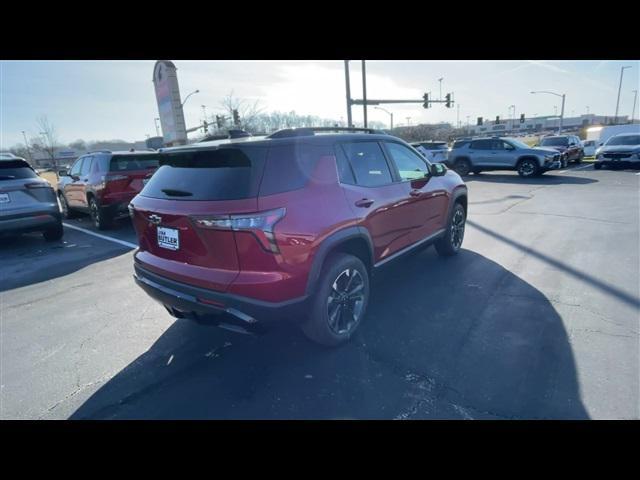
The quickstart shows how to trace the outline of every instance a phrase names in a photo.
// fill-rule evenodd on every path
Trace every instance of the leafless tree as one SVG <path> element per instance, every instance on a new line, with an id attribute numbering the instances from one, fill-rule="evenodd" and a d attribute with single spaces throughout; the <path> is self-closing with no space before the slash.
<path id="1" fill-rule="evenodd" d="M 51 160 L 57 176 L 57 163 L 55 157 L 55 151 L 59 144 L 56 130 L 54 125 L 48 120 L 47 116 L 42 116 L 37 120 L 37 124 L 42 142 L 36 142 L 40 151 L 44 151 Z"/>
<path id="2" fill-rule="evenodd" d="M 247 131 L 255 130 L 258 117 L 261 114 L 262 110 L 259 106 L 259 100 L 257 100 L 253 103 L 245 99 L 235 97 L 233 91 L 232 91 L 221 100 L 220 105 L 224 110 L 227 121 L 225 127 L 229 125 L 233 125 L 233 111 L 237 110 L 240 121 L 240 126 Z"/>

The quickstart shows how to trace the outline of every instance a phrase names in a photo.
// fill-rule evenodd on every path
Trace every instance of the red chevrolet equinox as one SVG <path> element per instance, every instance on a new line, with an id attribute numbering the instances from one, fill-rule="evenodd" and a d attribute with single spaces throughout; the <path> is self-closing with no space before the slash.
<path id="1" fill-rule="evenodd" d="M 441 164 L 431 164 L 403 140 L 368 129 L 305 128 L 282 130 L 267 137 L 220 141 L 166 149 L 159 154 L 160 167 L 129 207 L 140 244 L 134 256 L 135 282 L 174 315 L 243 332 L 257 332 L 269 323 L 289 319 L 298 322 L 309 339 L 332 347 L 346 341 L 361 323 L 369 302 L 371 274 L 379 267 L 412 250 L 433 243 L 440 255 L 454 255 L 462 247 L 467 207 L 467 188 L 459 176 Z"/>
<path id="2" fill-rule="evenodd" d="M 144 185 L 153 174 L 158 165 L 157 152 L 139 151 L 112 152 L 108 151 L 97 151 L 79 157 L 68 172 L 63 170 L 59 172 L 60 176 L 57 189 L 58 200 L 65 218 L 72 218 L 78 213 L 89 213 L 96 228 L 103 230 L 111 227 L 114 220 L 128 212 L 127 207 L 132 199 L 141 191 Z"/>

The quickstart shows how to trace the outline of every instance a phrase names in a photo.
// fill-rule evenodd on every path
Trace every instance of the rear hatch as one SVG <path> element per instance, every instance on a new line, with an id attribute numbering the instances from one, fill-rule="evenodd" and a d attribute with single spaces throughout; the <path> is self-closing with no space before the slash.
<path id="1" fill-rule="evenodd" d="M 233 231 L 228 228 L 223 228 L 230 215 L 256 212 L 258 191 L 263 172 L 267 147 L 226 145 L 204 150 L 179 149 L 166 151 L 160 155 L 160 166 L 141 192 L 131 203 L 131 211 L 139 241 L 139 250 L 136 255 L 136 261 L 158 274 L 183 282 L 224 292 L 238 274 L 239 268 L 236 244 Z"/>
<path id="2" fill-rule="evenodd" d="M 139 154 L 113 155 L 110 160 L 108 168 L 108 172 L 105 176 L 105 186 L 104 195 L 118 197 L 120 196 L 132 198 L 141 191 L 146 183 L 151 177 L 158 167 L 159 163 L 159 155 L 150 153 L 146 154 L 139 153 Z"/>
<path id="3" fill-rule="evenodd" d="M 40 177 L 24 160 L 0 160 L 0 216 L 5 217 L 40 212 L 48 208 L 57 201 L 53 190 L 48 182 Z"/>

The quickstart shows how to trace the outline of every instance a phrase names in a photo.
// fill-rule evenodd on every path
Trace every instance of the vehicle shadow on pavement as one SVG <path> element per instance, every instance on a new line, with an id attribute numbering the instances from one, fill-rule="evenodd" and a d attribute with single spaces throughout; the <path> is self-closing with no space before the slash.
<path id="1" fill-rule="evenodd" d="M 582 185 L 589 184 L 598 182 L 598 180 L 585 177 L 577 177 L 565 175 L 546 173 L 543 175 L 531 178 L 522 178 L 516 174 L 509 175 L 505 174 L 496 174 L 483 172 L 479 175 L 475 174 L 463 177 L 465 183 L 474 182 L 501 183 L 514 183 L 526 185 L 567 185 L 565 184 Z"/>
<path id="2" fill-rule="evenodd" d="M 385 267 L 372 281 L 372 296 L 367 317 L 351 342 L 337 349 L 325 349 L 308 342 L 296 329 L 280 329 L 260 337 L 243 336 L 179 319 L 144 353 L 104 385 L 73 413 L 71 419 L 126 418 L 199 419 L 358 419 L 466 418 L 497 419 L 525 418 L 584 419 L 589 417 L 581 401 L 574 359 L 562 320 L 545 295 L 490 259 L 466 249 L 453 258 L 439 258 L 431 248 Z"/>
<path id="3" fill-rule="evenodd" d="M 65 231 L 65 236 L 61 241 L 46 242 L 40 234 L 31 234 L 4 236 L 0 237 L 0 292 L 6 291 L 42 282 L 70 274 L 91 264 L 103 261 L 126 253 L 131 250 L 118 245 L 108 243 L 98 240 L 104 244 L 98 249 L 94 246 L 93 239 L 82 234 L 72 235 Z"/>

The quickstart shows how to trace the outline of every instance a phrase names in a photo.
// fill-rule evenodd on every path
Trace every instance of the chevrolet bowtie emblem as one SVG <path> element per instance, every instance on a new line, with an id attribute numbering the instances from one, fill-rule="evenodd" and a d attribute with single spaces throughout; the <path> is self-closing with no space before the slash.
<path id="1" fill-rule="evenodd" d="M 160 216 L 153 214 L 148 217 L 149 222 L 154 224 L 157 225 L 161 222 L 162 218 Z"/>

